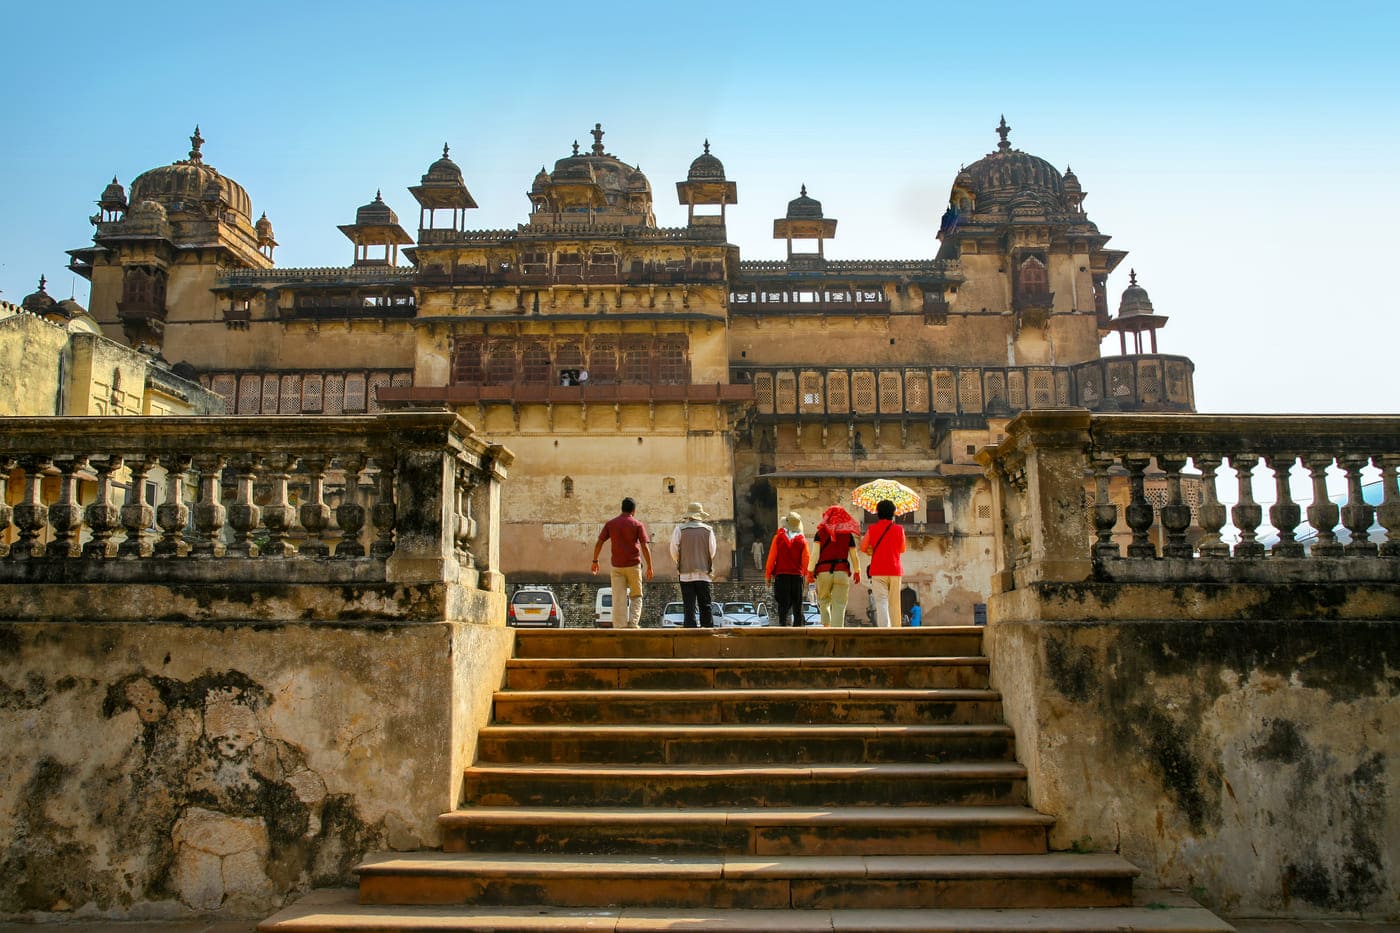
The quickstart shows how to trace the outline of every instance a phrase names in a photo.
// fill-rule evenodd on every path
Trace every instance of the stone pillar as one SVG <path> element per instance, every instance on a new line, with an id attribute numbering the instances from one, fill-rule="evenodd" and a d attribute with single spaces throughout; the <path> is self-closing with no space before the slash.
<path id="1" fill-rule="evenodd" d="M 1092 572 L 1088 513 L 1085 500 L 1085 481 L 1091 443 L 1089 410 L 1083 409 L 1063 409 L 1027 412 L 1008 425 L 1008 434 L 1015 442 L 1017 451 L 1024 453 L 1026 481 L 1025 504 L 1029 528 L 1029 551 L 1025 565 L 1015 569 L 1015 585 L 1019 587 L 1039 581 L 1074 582 L 1088 578 Z"/>
<path id="2" fill-rule="evenodd" d="M 444 444 L 428 444 L 399 447 L 393 477 L 393 512 L 395 524 L 393 550 L 386 560 L 386 579 L 392 583 L 458 582 L 461 570 L 455 556 L 453 510 L 456 467 L 454 454 Z M 383 513 L 385 488 L 381 486 L 381 499 L 376 505 L 376 522 Z M 386 462 L 380 459 L 381 470 Z"/>
<path id="3" fill-rule="evenodd" d="M 499 592 L 504 592 L 504 576 L 500 571 L 500 539 L 502 483 L 506 475 L 505 467 L 513 460 L 513 454 L 500 445 L 491 445 L 482 460 L 480 479 L 472 495 L 471 509 L 473 532 L 471 539 L 471 551 L 476 560 L 478 575 L 478 589 Z"/>

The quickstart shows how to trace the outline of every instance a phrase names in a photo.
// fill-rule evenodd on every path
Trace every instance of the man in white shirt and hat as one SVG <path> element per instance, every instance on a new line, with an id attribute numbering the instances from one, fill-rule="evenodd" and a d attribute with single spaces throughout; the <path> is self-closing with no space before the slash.
<path id="1" fill-rule="evenodd" d="M 713 629 L 712 586 L 713 561 L 717 548 L 717 541 L 712 527 L 705 523 L 709 516 L 699 502 L 691 502 L 674 531 L 670 543 L 670 553 L 678 568 L 684 612 L 684 628 L 697 628 L 697 601 L 699 606 L 699 626 Z"/>

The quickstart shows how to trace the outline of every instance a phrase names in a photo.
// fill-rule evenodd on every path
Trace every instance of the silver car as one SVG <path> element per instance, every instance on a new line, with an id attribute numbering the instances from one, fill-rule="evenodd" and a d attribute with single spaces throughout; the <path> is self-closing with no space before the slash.
<path id="1" fill-rule="evenodd" d="M 663 611 L 661 622 L 662 628 L 678 628 L 684 626 L 684 607 L 682 602 L 676 601 L 667 603 Z M 730 627 L 733 623 L 725 613 L 724 605 L 714 601 L 712 608 L 714 627 Z"/>
<path id="2" fill-rule="evenodd" d="M 730 627 L 763 627 L 771 624 L 764 605 L 760 603 L 756 605 L 748 602 L 728 602 L 723 604 L 724 614 Z"/>

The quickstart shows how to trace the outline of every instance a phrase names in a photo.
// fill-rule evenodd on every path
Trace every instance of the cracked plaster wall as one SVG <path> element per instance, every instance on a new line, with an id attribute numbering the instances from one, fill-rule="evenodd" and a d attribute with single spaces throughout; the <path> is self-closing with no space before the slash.
<path id="1" fill-rule="evenodd" d="M 310 887 L 352 883 L 351 869 L 368 850 L 428 848 L 438 843 L 436 816 L 457 803 L 462 769 L 469 761 L 513 640 L 501 626 L 465 624 L 75 624 L 5 623 L 0 632 L 0 917 L 46 919 L 55 915 L 149 917 L 197 913 L 261 917 Z"/>
<path id="2" fill-rule="evenodd" d="M 1003 692 L 1007 721 L 1016 729 L 1018 758 L 1027 766 L 1033 805 L 1057 819 L 1050 841 L 1055 849 L 1117 850 L 1143 870 L 1143 885 L 1182 888 L 1213 907 L 1235 915 L 1400 917 L 1400 622 L 1331 621 L 1119 622 L 993 622 L 987 637 L 994 685 Z"/>

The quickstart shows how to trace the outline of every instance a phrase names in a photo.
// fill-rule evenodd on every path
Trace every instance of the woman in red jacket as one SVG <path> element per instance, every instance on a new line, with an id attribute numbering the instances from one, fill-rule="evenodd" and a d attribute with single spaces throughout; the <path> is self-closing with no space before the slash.
<path id="1" fill-rule="evenodd" d="M 905 550 L 905 537 L 903 528 L 894 522 L 895 509 L 892 500 L 882 500 L 877 505 L 878 521 L 870 526 L 862 540 L 860 550 L 870 557 L 867 573 L 875 609 L 877 627 L 888 627 L 892 625 L 890 605 L 891 598 L 898 600 L 902 575 L 901 555 Z"/>
<path id="2" fill-rule="evenodd" d="M 773 586 L 773 596 L 780 626 L 804 625 L 803 608 L 804 583 L 808 578 L 809 551 L 800 515 L 795 511 L 788 514 L 782 527 L 777 531 L 770 546 L 765 572 L 766 580 Z M 787 622 L 790 613 L 793 621 Z"/>

